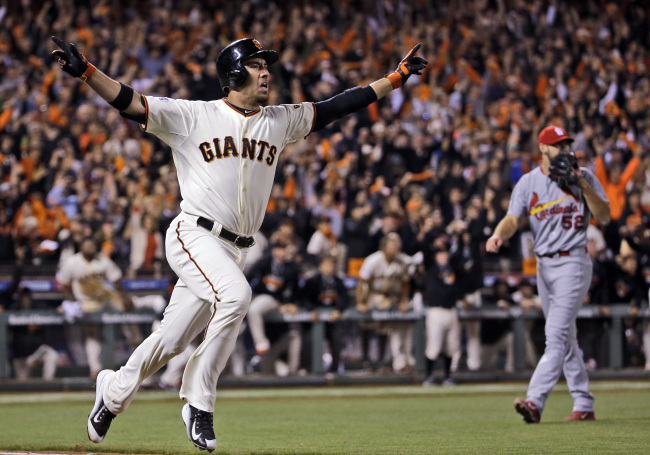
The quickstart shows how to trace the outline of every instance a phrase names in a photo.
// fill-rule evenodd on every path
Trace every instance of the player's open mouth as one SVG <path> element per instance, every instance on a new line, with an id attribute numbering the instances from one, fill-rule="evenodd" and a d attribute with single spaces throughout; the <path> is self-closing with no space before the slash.
<path id="1" fill-rule="evenodd" d="M 264 82 L 265 83 L 261 83 L 260 88 L 263 91 L 268 91 L 268 83 Z"/>

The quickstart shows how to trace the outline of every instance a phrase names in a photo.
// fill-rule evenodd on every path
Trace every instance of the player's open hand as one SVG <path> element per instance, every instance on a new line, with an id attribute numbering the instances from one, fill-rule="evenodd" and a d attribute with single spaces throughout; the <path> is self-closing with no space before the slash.
<path id="1" fill-rule="evenodd" d="M 51 36 L 52 41 L 62 49 L 60 50 L 53 50 L 52 55 L 58 58 L 58 62 L 64 71 L 76 78 L 78 78 L 84 75 L 88 69 L 90 65 L 86 59 L 76 47 L 73 43 L 67 43 L 55 36 Z"/>

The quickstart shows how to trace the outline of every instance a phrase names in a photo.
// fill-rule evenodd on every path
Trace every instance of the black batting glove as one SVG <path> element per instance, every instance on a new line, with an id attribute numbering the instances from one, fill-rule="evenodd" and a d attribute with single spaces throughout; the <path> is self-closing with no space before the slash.
<path id="1" fill-rule="evenodd" d="M 419 42 L 416 46 L 414 46 L 402 60 L 398 66 L 396 71 L 386 76 L 390 81 L 395 89 L 405 84 L 408 79 L 412 74 L 421 75 L 423 70 L 425 69 L 428 62 L 424 59 L 415 55 L 421 46 Z"/>
<path id="2" fill-rule="evenodd" d="M 55 36 L 51 36 L 52 41 L 62 49 L 60 50 L 56 50 L 51 53 L 58 58 L 58 62 L 64 71 L 76 78 L 86 81 L 90 79 L 96 70 L 95 66 L 89 63 L 73 43 L 67 43 Z"/>

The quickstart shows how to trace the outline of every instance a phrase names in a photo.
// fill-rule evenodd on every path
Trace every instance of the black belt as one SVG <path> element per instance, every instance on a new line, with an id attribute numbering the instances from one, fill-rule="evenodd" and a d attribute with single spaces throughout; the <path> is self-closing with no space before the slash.
<path id="1" fill-rule="evenodd" d="M 219 236 L 224 239 L 233 243 L 236 247 L 241 248 L 249 248 L 254 245 L 255 241 L 253 237 L 241 236 L 234 233 L 222 227 Z M 215 223 L 207 219 L 202 217 L 198 217 L 197 221 L 197 225 L 202 227 L 211 232 Z"/>

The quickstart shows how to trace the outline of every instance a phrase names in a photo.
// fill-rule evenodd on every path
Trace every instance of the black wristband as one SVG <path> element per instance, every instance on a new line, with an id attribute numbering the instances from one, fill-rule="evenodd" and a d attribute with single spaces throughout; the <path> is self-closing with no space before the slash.
<path id="1" fill-rule="evenodd" d="M 121 82 L 120 81 L 121 89 L 117 97 L 111 102 L 109 104 L 120 111 L 126 110 L 131 104 L 134 92 L 133 88 Z"/>

